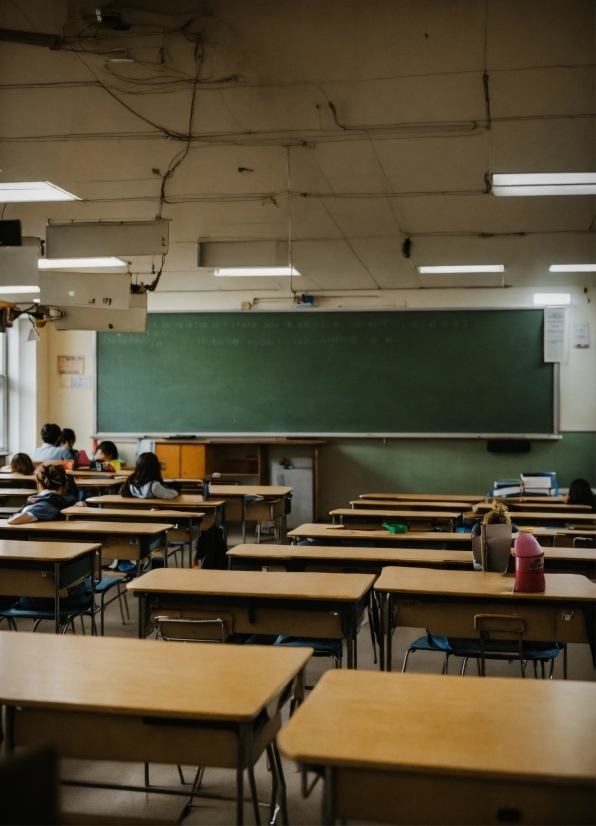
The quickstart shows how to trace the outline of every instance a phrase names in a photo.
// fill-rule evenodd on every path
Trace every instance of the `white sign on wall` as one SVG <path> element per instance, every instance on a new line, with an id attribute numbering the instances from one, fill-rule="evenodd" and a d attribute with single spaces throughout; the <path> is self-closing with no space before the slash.
<path id="1" fill-rule="evenodd" d="M 566 360 L 566 313 L 565 308 L 545 308 L 544 313 L 544 361 L 548 363 L 551 362 L 561 362 Z"/>

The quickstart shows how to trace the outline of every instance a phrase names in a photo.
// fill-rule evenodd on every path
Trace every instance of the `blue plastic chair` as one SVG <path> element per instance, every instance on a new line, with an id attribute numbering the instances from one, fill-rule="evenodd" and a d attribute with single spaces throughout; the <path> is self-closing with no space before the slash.
<path id="1" fill-rule="evenodd" d="M 8 622 L 9 626 L 13 630 L 17 632 L 16 619 L 32 619 L 34 622 L 33 632 L 34 632 L 42 621 L 55 621 L 55 614 L 53 610 L 40 610 L 28 609 L 11 608 L 0 611 L 0 622 L 5 618 Z M 83 615 L 88 613 L 90 605 L 83 605 L 77 608 L 64 609 L 59 611 L 60 625 L 62 634 L 66 633 L 70 625 L 74 633 L 74 620 L 80 615 L 83 634 L 86 632 L 82 620 Z"/>

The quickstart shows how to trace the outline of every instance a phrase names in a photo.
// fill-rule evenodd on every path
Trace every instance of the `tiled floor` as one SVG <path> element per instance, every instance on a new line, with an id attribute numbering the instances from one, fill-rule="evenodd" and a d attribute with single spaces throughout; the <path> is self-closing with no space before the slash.
<path id="1" fill-rule="evenodd" d="M 174 823 L 184 803 L 184 799 L 151 794 L 82 789 L 62 788 L 62 806 L 66 811 L 157 819 Z M 63 777 L 138 785 L 143 783 L 143 766 L 139 764 L 112 763 L 74 760 L 65 760 L 63 766 Z M 320 824 L 320 787 L 316 787 L 309 799 L 303 800 L 300 790 L 300 778 L 294 765 L 284 761 L 290 819 L 293 824 Z M 235 806 L 233 800 L 203 798 L 196 802 L 185 820 L 185 824 L 229 824 L 234 822 Z M 234 772 L 228 770 L 206 769 L 202 789 L 210 795 L 233 798 L 235 787 Z M 137 629 L 136 599 L 129 598 L 131 621 L 122 626 L 117 602 L 110 605 L 106 613 L 106 635 L 136 637 Z M 587 646 L 569 646 L 569 679 L 593 680 L 595 676 Z M 416 653 L 410 657 L 409 670 L 427 673 L 440 673 L 443 658 L 435 654 Z M 400 668 L 407 645 L 423 633 L 423 629 L 399 629 L 394 636 L 394 669 Z M 176 766 L 152 765 L 150 780 L 157 785 L 181 788 Z M 359 637 L 358 655 L 359 669 L 375 669 L 368 627 L 363 627 Z M 260 800 L 266 804 L 270 789 L 270 778 L 264 757 L 257 764 L 256 774 Z M 487 669 L 490 675 L 518 677 L 519 663 L 489 663 Z M 311 685 L 329 664 L 328 660 L 312 660 L 308 667 L 308 681 Z M 194 767 L 184 767 L 185 780 L 191 781 L 194 775 Z M 251 807 L 246 803 L 246 823 L 254 823 Z M 562 662 L 556 662 L 555 678 L 562 678 Z M 454 660 L 449 670 L 454 674 L 458 672 L 461 661 Z M 473 662 L 466 676 L 477 679 Z M 262 806 L 262 821 L 267 822 L 268 808 Z M 51 633 L 51 623 L 45 623 L 44 633 Z M 241 539 L 231 534 L 230 546 Z"/>

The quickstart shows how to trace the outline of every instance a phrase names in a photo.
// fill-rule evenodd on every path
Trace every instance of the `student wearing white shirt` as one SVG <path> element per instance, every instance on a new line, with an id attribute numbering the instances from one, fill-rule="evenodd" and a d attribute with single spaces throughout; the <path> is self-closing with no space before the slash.
<path id="1" fill-rule="evenodd" d="M 35 450 L 31 458 L 33 462 L 42 462 L 63 461 L 73 459 L 69 448 L 59 446 L 62 439 L 62 430 L 57 424 L 49 423 L 45 423 L 41 430 L 41 437 L 43 444 Z"/>

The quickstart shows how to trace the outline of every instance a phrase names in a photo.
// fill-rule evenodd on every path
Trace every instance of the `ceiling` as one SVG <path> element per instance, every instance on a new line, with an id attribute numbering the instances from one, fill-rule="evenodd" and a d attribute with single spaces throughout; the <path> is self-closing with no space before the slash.
<path id="1" fill-rule="evenodd" d="M 46 220 L 150 220 L 160 213 L 170 219 L 170 248 L 158 289 L 168 291 L 288 289 L 288 279 L 220 278 L 198 267 L 197 241 L 292 240 L 292 262 L 303 275 L 292 282 L 299 291 L 369 291 L 424 287 L 415 267 L 424 264 L 504 263 L 506 284 L 560 286 L 563 276 L 548 274 L 548 264 L 594 262 L 595 201 L 593 197 L 498 198 L 487 192 L 487 175 L 496 172 L 594 171 L 594 3 L 590 0 L 217 0 L 142 0 L 102 4 L 104 18 L 118 11 L 129 29 L 121 32 L 93 22 L 95 4 L 39 0 L 5 0 L 0 6 L 0 27 L 63 36 L 62 50 L 0 42 L 0 181 L 49 180 L 83 199 L 79 202 L 6 206 L 4 218 L 21 218 L 25 234 L 43 236 Z M 152 259 L 132 259 L 131 270 L 148 281 Z M 404 238 L 412 238 L 411 258 L 401 255 Z M 587 277 L 568 275 L 569 284 Z"/>

